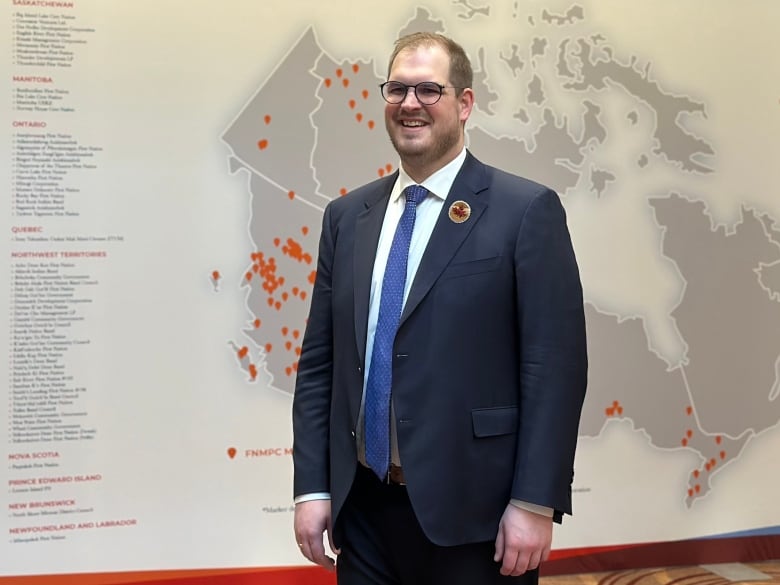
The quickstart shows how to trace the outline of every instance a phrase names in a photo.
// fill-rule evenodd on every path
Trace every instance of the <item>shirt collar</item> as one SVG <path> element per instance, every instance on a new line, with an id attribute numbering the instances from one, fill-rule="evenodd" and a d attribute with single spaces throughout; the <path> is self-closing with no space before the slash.
<path id="1" fill-rule="evenodd" d="M 457 157 L 446 165 L 428 177 L 420 184 L 424 187 L 432 194 L 442 200 L 445 200 L 451 188 L 453 183 L 465 160 L 466 156 L 466 148 L 464 147 Z M 395 187 L 391 196 L 391 201 L 395 202 L 401 195 L 408 186 L 417 184 L 404 170 L 402 164 L 399 167 L 399 175 Z"/>

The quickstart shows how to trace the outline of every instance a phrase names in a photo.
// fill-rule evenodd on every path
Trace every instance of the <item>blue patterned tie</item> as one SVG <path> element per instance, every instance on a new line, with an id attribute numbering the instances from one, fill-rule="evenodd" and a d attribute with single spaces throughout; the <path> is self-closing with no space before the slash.
<path id="1" fill-rule="evenodd" d="M 365 398 L 365 440 L 366 462 L 382 482 L 386 478 L 390 460 L 390 400 L 392 381 L 393 345 L 402 310 L 410 242 L 414 226 L 417 204 L 427 196 L 428 192 L 423 186 L 411 185 L 404 190 L 406 201 L 403 213 L 396 229 L 386 265 L 382 284 L 378 318 L 375 333 Z"/>

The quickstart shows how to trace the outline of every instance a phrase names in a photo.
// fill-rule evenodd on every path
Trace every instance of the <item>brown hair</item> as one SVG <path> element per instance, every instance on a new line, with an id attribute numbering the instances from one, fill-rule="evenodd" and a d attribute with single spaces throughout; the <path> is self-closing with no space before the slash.
<path id="1" fill-rule="evenodd" d="M 449 83 L 458 88 L 471 88 L 473 81 L 473 73 L 470 61 L 463 48 L 453 40 L 441 34 L 425 32 L 417 32 L 400 37 L 395 43 L 395 47 L 390 57 L 388 65 L 388 79 L 394 61 L 400 52 L 408 49 L 413 50 L 421 47 L 428 47 L 438 45 L 446 51 L 450 58 Z M 456 94 L 461 94 L 459 89 Z"/>

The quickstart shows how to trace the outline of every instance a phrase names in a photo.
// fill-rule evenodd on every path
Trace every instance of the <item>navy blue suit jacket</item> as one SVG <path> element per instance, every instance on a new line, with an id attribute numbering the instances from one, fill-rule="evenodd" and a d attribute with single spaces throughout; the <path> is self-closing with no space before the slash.
<path id="1" fill-rule="evenodd" d="M 469 153 L 445 202 L 412 285 L 395 339 L 392 392 L 399 450 L 412 506 L 427 537 L 440 546 L 494 540 L 502 513 L 512 497 L 556 509 L 556 519 L 571 511 L 571 484 L 579 418 L 586 386 L 587 366 L 583 298 L 577 265 L 559 196 L 546 187 L 482 164 Z M 309 319 L 303 342 L 293 406 L 294 442 L 294 495 L 330 491 L 337 547 L 339 513 L 350 489 L 358 463 L 355 430 L 361 403 L 370 287 L 375 252 L 390 192 L 396 178 L 395 174 L 370 183 L 330 203 L 324 212 L 317 271 Z M 458 199 L 470 205 L 471 217 L 460 225 L 448 219 L 449 206 Z"/>

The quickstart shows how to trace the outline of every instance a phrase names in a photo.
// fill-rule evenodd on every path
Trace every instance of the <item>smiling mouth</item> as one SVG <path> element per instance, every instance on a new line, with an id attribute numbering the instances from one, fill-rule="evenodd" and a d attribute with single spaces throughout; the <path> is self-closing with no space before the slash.
<path id="1" fill-rule="evenodd" d="M 412 128 L 425 126 L 426 124 L 425 122 L 417 120 L 403 120 L 405 121 L 401 121 L 401 125 L 408 128 Z"/>

